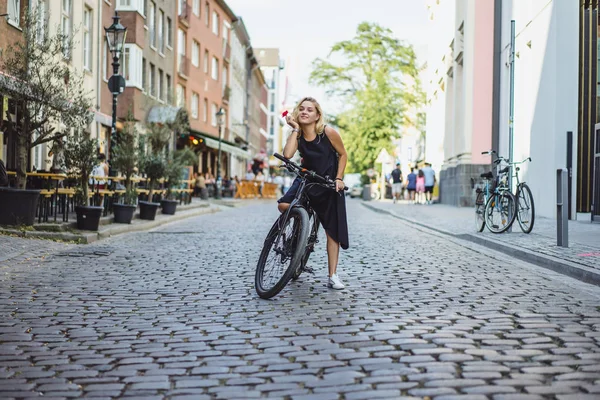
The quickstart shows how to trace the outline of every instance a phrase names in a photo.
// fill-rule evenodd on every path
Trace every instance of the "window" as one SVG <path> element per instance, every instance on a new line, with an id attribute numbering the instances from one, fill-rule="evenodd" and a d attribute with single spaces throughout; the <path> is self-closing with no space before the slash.
<path id="1" fill-rule="evenodd" d="M 62 4 L 61 27 L 63 36 L 63 55 L 65 59 L 70 59 L 71 55 L 71 33 L 72 35 L 71 26 L 71 20 L 72 0 L 62 0 Z"/>
<path id="2" fill-rule="evenodd" d="M 160 69 L 158 71 L 158 83 L 157 81 L 158 89 L 158 97 L 159 99 L 164 101 L 164 95 L 163 80 L 164 76 L 163 71 L 164 70 Z"/>
<path id="3" fill-rule="evenodd" d="M 155 96 L 156 94 L 155 70 L 155 67 L 151 62 L 149 65 L 149 93 L 151 96 Z"/>
<path id="4" fill-rule="evenodd" d="M 167 17 L 166 24 L 166 44 L 168 48 L 172 48 L 172 22 L 171 18 Z"/>
<path id="5" fill-rule="evenodd" d="M 142 60 L 142 89 L 145 93 L 147 89 L 148 80 L 147 79 L 147 71 L 146 60 L 144 57 Z"/>
<path id="6" fill-rule="evenodd" d="M 204 55 L 204 73 L 208 74 L 209 72 L 209 54 L 208 50 L 205 50 Z"/>
<path id="7" fill-rule="evenodd" d="M 199 96 L 196 92 L 192 94 L 191 103 L 191 112 L 192 116 L 194 119 L 198 119 L 199 111 Z"/>
<path id="8" fill-rule="evenodd" d="M 46 37 L 48 22 L 48 16 L 49 16 L 47 0 L 38 0 L 36 10 L 37 10 L 36 33 L 36 39 L 39 44 L 41 44 L 45 41 Z M 9 0 L 9 8 L 10 6 L 10 2 L 13 0 Z M 11 18 L 9 14 L 9 23 Z"/>
<path id="9" fill-rule="evenodd" d="M 217 12 L 215 11 L 213 11 L 212 18 L 212 30 L 215 35 L 219 36 L 219 28 L 220 30 L 219 23 L 219 16 Z"/>
<path id="10" fill-rule="evenodd" d="M 175 104 L 179 107 L 184 107 L 185 105 L 185 89 L 182 85 L 178 84 L 177 87 L 177 104 Z"/>
<path id="11" fill-rule="evenodd" d="M 203 121 L 206 122 L 208 121 L 208 101 L 205 97 L 204 101 L 203 110 Z"/>
<path id="12" fill-rule="evenodd" d="M 170 103 L 172 100 L 172 85 L 171 76 L 168 74 L 166 74 L 166 101 Z"/>
<path id="13" fill-rule="evenodd" d="M 122 64 L 123 68 L 122 72 L 126 82 L 126 86 L 130 87 L 131 86 L 136 87 L 143 90 L 143 86 L 144 84 L 142 74 L 144 70 L 144 63 L 143 52 L 141 48 L 135 44 L 131 43 L 126 43 L 124 47 Z M 152 80 L 150 80 L 150 85 L 153 85 Z"/>
<path id="14" fill-rule="evenodd" d="M 21 1 L 19 0 L 8 0 L 8 22 L 12 24 L 12 25 L 19 26 L 20 24 L 20 19 Z"/>
<path id="15" fill-rule="evenodd" d="M 200 0 L 193 0 L 193 12 L 198 18 L 200 15 Z"/>
<path id="16" fill-rule="evenodd" d="M 108 54 L 110 53 L 108 47 L 108 43 L 106 39 L 104 40 L 103 53 L 103 77 L 106 82 L 108 78 L 107 73 L 108 75 L 108 65 L 109 61 Z"/>
<path id="17" fill-rule="evenodd" d="M 229 38 L 229 34 L 230 26 L 229 26 L 224 22 L 222 31 L 223 37 L 223 41 L 224 43 L 228 43 Z"/>
<path id="18" fill-rule="evenodd" d="M 217 111 L 217 105 L 214 103 L 212 103 L 211 112 L 211 125 L 215 127 L 217 126 L 217 119 L 216 115 Z"/>
<path id="19" fill-rule="evenodd" d="M 208 0 L 205 4 L 205 21 L 207 28 L 210 24 L 210 6 Z"/>
<path id="20" fill-rule="evenodd" d="M 211 72 L 211 76 L 213 80 L 217 80 L 218 82 L 219 70 L 219 64 L 217 58 L 213 56 L 212 60 L 212 64 L 211 68 L 212 68 Z"/>
<path id="21" fill-rule="evenodd" d="M 194 67 L 199 67 L 200 48 L 200 44 L 196 41 L 194 39 L 192 47 L 192 65 L 196 66 Z"/>
<path id="22" fill-rule="evenodd" d="M 147 3 L 146 5 L 147 0 L 116 0 L 116 11 L 135 11 L 142 15 L 147 16 L 146 10 L 147 12 Z"/>
<path id="23" fill-rule="evenodd" d="M 130 63 L 130 48 L 126 47 L 123 50 L 122 58 L 123 70 L 123 77 L 125 78 L 126 82 L 130 80 L 130 67 L 129 69 Z"/>
<path id="24" fill-rule="evenodd" d="M 177 67 L 179 72 L 186 72 L 181 68 L 183 68 L 187 67 L 185 65 L 181 66 L 183 65 L 181 64 L 185 62 L 186 48 L 186 34 L 182 29 L 178 29 L 178 55 L 177 62 L 178 60 Z"/>
<path id="25" fill-rule="evenodd" d="M 227 85 L 228 77 L 228 68 L 225 66 L 223 66 L 222 71 L 222 84 L 223 94 L 225 91 L 225 89 Z"/>
<path id="26" fill-rule="evenodd" d="M 93 51 L 92 36 L 93 38 L 92 21 L 92 11 L 89 7 L 85 7 L 83 17 L 83 48 L 84 68 L 89 71 L 92 71 Z"/>
<path id="27" fill-rule="evenodd" d="M 155 22 L 156 14 L 156 6 L 155 4 L 152 0 L 150 3 L 148 22 L 150 41 L 150 46 L 154 48 L 156 48 L 156 20 Z"/>
<path id="28" fill-rule="evenodd" d="M 158 48 L 160 53 L 164 54 L 164 11 L 160 10 L 159 14 L 158 25 Z"/>
<path id="29" fill-rule="evenodd" d="M 187 0 L 179 0 L 177 1 L 178 5 L 178 15 L 184 17 L 188 16 L 187 15 L 186 10 Z"/>

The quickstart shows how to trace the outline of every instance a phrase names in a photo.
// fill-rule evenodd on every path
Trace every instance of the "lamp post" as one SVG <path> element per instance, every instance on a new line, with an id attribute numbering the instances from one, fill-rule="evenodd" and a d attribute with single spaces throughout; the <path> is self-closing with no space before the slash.
<path id="1" fill-rule="evenodd" d="M 216 114 L 218 127 L 219 137 L 218 146 L 217 169 L 216 185 L 215 198 L 220 200 L 221 196 L 222 182 L 220 174 L 221 160 L 221 150 L 222 134 L 223 128 L 225 121 L 225 113 L 222 106 Z"/>
<path id="2" fill-rule="evenodd" d="M 115 14 L 113 17 L 113 23 L 109 28 L 104 28 L 109 48 L 113 58 L 112 67 L 113 65 L 113 74 L 109 80 L 108 86 L 113 96 L 112 123 L 111 130 L 111 148 L 116 140 L 116 129 L 117 107 L 117 97 L 121 92 L 125 86 L 125 78 L 117 73 L 120 65 L 119 60 L 123 50 L 127 32 L 127 28 L 120 24 L 120 18 L 115 10 Z"/>

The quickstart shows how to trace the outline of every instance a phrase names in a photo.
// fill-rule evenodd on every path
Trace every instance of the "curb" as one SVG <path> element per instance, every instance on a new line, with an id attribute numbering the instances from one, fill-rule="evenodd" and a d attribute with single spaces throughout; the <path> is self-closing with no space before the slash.
<path id="1" fill-rule="evenodd" d="M 0 234 L 7 234 L 27 238 L 45 239 L 75 242 L 82 244 L 89 244 L 101 239 L 126 233 L 149 230 L 168 223 L 174 222 L 188 218 L 202 215 L 215 213 L 222 210 L 217 206 L 207 204 L 182 210 L 174 215 L 157 214 L 156 219 L 152 221 L 144 221 L 137 219 L 131 224 L 117 224 L 111 223 L 100 226 L 98 232 L 87 232 L 83 231 L 75 233 L 67 231 L 49 231 L 23 230 L 0 228 Z"/>
<path id="2" fill-rule="evenodd" d="M 493 241 L 471 234 L 456 234 L 415 221 L 409 218 L 403 217 L 389 211 L 370 205 L 363 201 L 361 204 L 368 209 L 376 212 L 389 215 L 408 223 L 412 225 L 416 225 L 454 238 L 471 242 L 506 254 L 518 259 L 556 272 L 573 278 L 586 283 L 600 286 L 600 272 L 591 269 L 581 265 L 554 257 L 548 256 L 507 244 Z"/>

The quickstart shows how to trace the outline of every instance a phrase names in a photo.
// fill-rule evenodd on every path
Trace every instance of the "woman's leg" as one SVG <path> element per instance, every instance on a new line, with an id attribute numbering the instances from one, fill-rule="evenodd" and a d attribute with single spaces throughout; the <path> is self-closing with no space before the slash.
<path id="1" fill-rule="evenodd" d="M 326 232 L 327 238 L 327 252 L 328 256 L 329 276 L 336 274 L 337 270 L 339 255 L 340 244 L 332 238 Z"/>
<path id="2" fill-rule="evenodd" d="M 278 211 L 279 209 L 280 213 L 284 213 L 289 207 L 290 205 L 290 203 L 278 203 Z"/>

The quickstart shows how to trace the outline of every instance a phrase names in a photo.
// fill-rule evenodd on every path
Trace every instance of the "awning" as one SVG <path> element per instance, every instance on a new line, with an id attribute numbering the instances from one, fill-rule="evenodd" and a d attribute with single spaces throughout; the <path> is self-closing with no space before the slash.
<path id="1" fill-rule="evenodd" d="M 221 141 L 221 150 L 229 153 L 238 157 L 246 159 L 250 159 L 251 157 L 250 152 L 242 149 L 238 147 L 230 145 Z M 219 149 L 219 141 L 215 139 L 209 138 L 204 138 L 205 142 L 207 146 L 215 149 Z"/>
<path id="2" fill-rule="evenodd" d="M 230 142 L 224 141 L 226 140 L 221 140 L 221 150 L 229 153 L 238 157 L 245 159 L 252 159 L 250 152 L 239 147 Z M 215 149 L 219 149 L 219 140 L 209 135 L 194 130 L 190 130 L 190 134 L 199 138 L 203 139 L 206 146 Z"/>
<path id="3" fill-rule="evenodd" d="M 176 118 L 178 113 L 181 109 L 180 107 L 168 106 L 153 106 L 148 113 L 147 120 L 148 123 L 160 123 L 173 122 Z"/>

